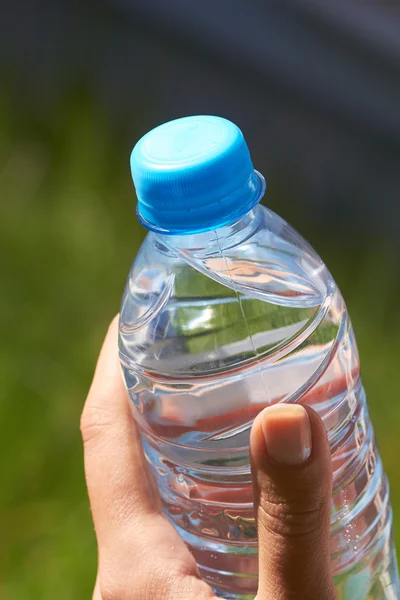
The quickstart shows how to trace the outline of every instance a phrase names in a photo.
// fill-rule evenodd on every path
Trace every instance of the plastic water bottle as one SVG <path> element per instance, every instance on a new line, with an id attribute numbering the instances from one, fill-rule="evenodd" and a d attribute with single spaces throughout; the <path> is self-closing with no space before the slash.
<path id="1" fill-rule="evenodd" d="M 222 598 L 251 599 L 257 592 L 257 542 L 249 462 L 249 433 L 255 415 L 265 407 L 278 402 L 297 402 L 310 405 L 322 416 L 330 439 L 334 477 L 331 522 L 332 561 L 339 600 L 400 599 L 388 485 L 376 447 L 360 375 L 359 357 L 351 323 L 342 296 L 321 259 L 296 231 L 278 216 L 258 203 L 267 189 L 262 175 L 254 170 L 242 132 L 230 121 L 212 116 L 196 116 L 171 121 L 151 131 L 139 141 L 132 152 L 131 167 L 138 200 L 138 219 L 150 230 L 131 269 L 122 302 L 120 322 L 120 356 L 124 377 L 148 461 L 156 478 L 165 512 L 195 556 L 203 577 Z"/>

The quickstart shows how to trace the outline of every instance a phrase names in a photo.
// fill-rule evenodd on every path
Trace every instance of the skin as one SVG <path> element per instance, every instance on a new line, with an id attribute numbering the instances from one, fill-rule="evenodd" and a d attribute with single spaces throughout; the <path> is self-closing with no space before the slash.
<path id="1" fill-rule="evenodd" d="M 155 484 L 148 470 L 136 425 L 132 417 L 118 362 L 117 341 L 117 319 L 113 320 L 105 339 L 81 419 L 86 479 L 98 546 L 98 573 L 92 600 L 209 600 L 215 598 L 210 588 L 200 577 L 194 560 L 186 546 L 162 512 Z M 256 418 L 252 428 L 250 444 L 254 495 L 258 525 L 260 572 L 257 600 L 332 600 L 336 599 L 330 566 L 329 535 L 330 500 L 332 484 L 329 448 L 323 423 L 311 408 L 286 405 L 264 409 Z"/>

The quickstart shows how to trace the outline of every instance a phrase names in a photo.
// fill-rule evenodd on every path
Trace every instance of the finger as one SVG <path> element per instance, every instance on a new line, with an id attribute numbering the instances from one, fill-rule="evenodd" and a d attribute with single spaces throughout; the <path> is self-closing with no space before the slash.
<path id="1" fill-rule="evenodd" d="M 127 396 L 121 375 L 117 349 L 118 324 L 115 318 L 109 329 L 101 351 L 92 385 L 81 417 L 81 427 L 84 445 L 85 471 L 89 496 L 99 548 L 99 575 L 94 594 L 94 600 L 105 598 L 140 598 L 144 600 L 156 598 L 180 600 L 211 598 L 211 590 L 199 579 L 196 564 L 181 538 L 162 513 L 156 486 L 150 474 L 142 448 L 138 429 L 131 414 Z"/>
<path id="2" fill-rule="evenodd" d="M 101 592 L 100 587 L 100 582 L 98 574 L 96 578 L 95 588 L 94 588 L 92 600 L 102 600 Z"/>
<path id="3" fill-rule="evenodd" d="M 131 414 L 126 393 L 120 372 L 117 347 L 117 319 L 113 319 L 102 348 L 94 377 L 81 418 L 81 428 L 84 445 L 85 472 L 95 528 L 100 546 L 107 543 L 109 537 L 114 536 L 132 519 L 139 521 L 158 512 L 159 505 L 153 482 L 147 467 L 140 442 L 139 434 Z"/>
<path id="4" fill-rule="evenodd" d="M 259 588 L 257 600 L 285 600 L 289 598 L 305 600 L 334 600 L 335 595 L 330 565 L 329 529 L 330 525 L 330 503 L 332 484 L 330 452 L 324 426 L 317 414 L 310 408 L 292 404 L 279 404 L 265 409 L 257 417 L 253 425 L 250 442 L 254 488 L 254 496 L 258 525 L 259 547 Z"/>

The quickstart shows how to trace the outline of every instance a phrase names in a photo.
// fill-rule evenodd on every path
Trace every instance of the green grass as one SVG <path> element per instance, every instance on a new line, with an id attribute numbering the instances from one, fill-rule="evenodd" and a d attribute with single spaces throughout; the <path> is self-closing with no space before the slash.
<path id="1" fill-rule="evenodd" d="M 144 234 L 134 218 L 134 198 L 128 167 L 128 140 L 112 135 L 104 117 L 94 110 L 90 102 L 74 99 L 40 121 L 4 102 L 0 103 L 0 249 L 2 292 L 0 296 L 1 331 L 0 350 L 0 437 L 2 444 L 0 476 L 0 566 L 0 597 L 9 600 L 66 600 L 90 597 L 96 569 L 96 548 L 83 477 L 79 419 L 99 348 L 109 321 L 118 309 L 127 271 Z M 283 203 L 271 196 L 268 203 L 302 230 L 328 262 L 350 306 L 361 351 L 364 378 L 381 451 L 391 483 L 395 513 L 400 513 L 400 472 L 398 468 L 400 408 L 398 400 L 400 319 L 397 304 L 399 289 L 391 248 L 372 240 L 354 243 L 352 248 L 337 244 L 332 236 L 316 231 Z M 396 519 L 396 537 L 400 547 L 400 530 Z"/>

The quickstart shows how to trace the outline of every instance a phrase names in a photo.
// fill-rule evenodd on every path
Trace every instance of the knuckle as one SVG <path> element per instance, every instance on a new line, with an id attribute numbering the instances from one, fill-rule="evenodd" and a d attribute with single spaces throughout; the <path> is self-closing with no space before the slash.
<path id="1" fill-rule="evenodd" d="M 136 560 L 135 563 L 135 568 L 120 574 L 116 577 L 110 573 L 106 573 L 101 579 L 101 592 L 102 600 L 152 600 L 156 599 L 169 600 L 175 600 L 173 592 L 175 573 L 169 569 L 168 573 L 160 564 L 155 563 L 150 565 L 145 561 Z"/>
<path id="2" fill-rule="evenodd" d="M 101 596 L 102 600 L 123 600 L 127 599 L 126 590 L 120 585 L 115 584 L 111 585 L 101 585 Z"/>
<path id="3" fill-rule="evenodd" d="M 110 423 L 110 420 L 105 409 L 96 405 L 92 405 L 87 403 L 82 413 L 80 420 L 80 430 L 84 444 L 88 443 L 99 436 Z"/>
<path id="4" fill-rule="evenodd" d="M 270 533 L 279 537 L 288 538 L 305 537 L 320 533 L 326 518 L 326 511 L 324 502 L 317 498 L 307 503 L 303 501 L 295 504 L 283 501 L 276 501 L 266 498 L 261 498 L 259 506 L 259 524 Z"/>
<path id="5" fill-rule="evenodd" d="M 143 574 L 143 569 L 138 561 L 133 559 L 131 569 L 120 568 L 116 565 L 110 562 L 104 570 L 104 565 L 100 577 L 100 588 L 102 600 L 139 600 L 143 600 L 147 599 L 146 584 Z M 132 572 L 135 566 L 135 573 Z"/>
<path id="6" fill-rule="evenodd" d="M 197 598 L 197 600 L 210 600 L 215 597 L 208 586 L 199 579 L 195 561 L 191 554 L 174 555 L 167 553 L 165 548 L 160 551 L 153 544 L 146 540 L 132 551 L 126 553 L 128 538 L 132 539 L 128 532 L 125 543 L 112 543 L 106 550 L 100 551 L 99 584 L 102 600 L 188 600 L 188 598 Z"/>

